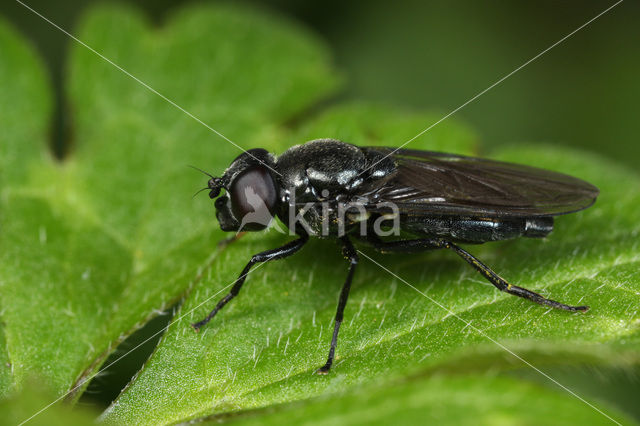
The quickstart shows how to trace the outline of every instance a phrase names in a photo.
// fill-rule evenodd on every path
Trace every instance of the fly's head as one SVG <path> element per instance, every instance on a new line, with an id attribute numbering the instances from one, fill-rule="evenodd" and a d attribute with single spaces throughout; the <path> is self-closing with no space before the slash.
<path id="1" fill-rule="evenodd" d="M 273 219 L 278 199 L 276 180 L 272 174 L 275 162 L 272 156 L 265 149 L 252 149 L 242 154 L 234 160 L 221 178 L 212 177 L 208 182 L 209 195 L 211 199 L 215 199 L 216 217 L 223 231 L 259 231 L 267 228 Z M 220 196 L 221 190 L 225 189 L 225 194 Z"/>

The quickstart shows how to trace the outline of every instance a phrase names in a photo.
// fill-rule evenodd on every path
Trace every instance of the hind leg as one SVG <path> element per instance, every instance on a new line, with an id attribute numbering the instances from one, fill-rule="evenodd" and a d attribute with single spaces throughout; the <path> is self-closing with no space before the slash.
<path id="1" fill-rule="evenodd" d="M 453 243 L 442 239 L 434 238 L 415 239 L 409 240 L 384 241 L 376 237 L 368 237 L 367 240 L 374 248 L 382 252 L 414 252 L 437 249 L 449 249 L 453 251 L 475 269 L 492 284 L 501 291 L 530 300 L 536 303 L 558 309 L 569 311 L 586 311 L 590 308 L 587 306 L 573 306 L 565 304 L 546 298 L 539 294 L 522 287 L 517 286 L 510 284 L 478 259 L 463 249 Z"/>

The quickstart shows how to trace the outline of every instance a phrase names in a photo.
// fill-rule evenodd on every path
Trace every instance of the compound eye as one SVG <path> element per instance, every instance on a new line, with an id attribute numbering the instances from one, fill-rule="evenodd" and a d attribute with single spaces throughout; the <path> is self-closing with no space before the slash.
<path id="1" fill-rule="evenodd" d="M 249 169 L 238 176 L 231 185 L 229 192 L 231 199 L 231 205 L 233 213 L 236 219 L 240 222 L 248 214 L 255 213 L 249 221 L 261 223 L 270 220 L 274 212 L 277 199 L 277 193 L 274 181 L 265 167 L 257 166 Z"/>

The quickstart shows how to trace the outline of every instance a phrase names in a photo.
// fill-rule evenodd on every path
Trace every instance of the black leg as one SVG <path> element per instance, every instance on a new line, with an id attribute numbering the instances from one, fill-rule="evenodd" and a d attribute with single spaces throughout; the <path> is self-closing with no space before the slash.
<path id="1" fill-rule="evenodd" d="M 346 235 L 345 236 L 340 239 L 343 245 L 343 254 L 350 262 L 348 274 L 341 291 L 336 314 L 334 329 L 332 337 L 331 344 L 327 361 L 324 366 L 323 366 L 317 370 L 317 374 L 327 375 L 333 363 L 339 330 L 341 324 L 343 320 L 343 314 L 348 298 L 352 280 L 358 261 L 358 255 L 353 245 Z"/>
<path id="2" fill-rule="evenodd" d="M 530 300 L 539 304 L 549 306 L 553 308 L 569 311 L 586 311 L 590 308 L 587 306 L 572 306 L 548 299 L 539 294 L 522 287 L 516 286 L 509 283 L 472 255 L 456 245 L 452 243 L 447 243 L 447 248 L 451 249 L 455 252 L 478 271 L 490 282 L 501 291 Z"/>
<path id="3" fill-rule="evenodd" d="M 247 275 L 254 264 L 284 258 L 293 254 L 299 250 L 308 240 L 308 235 L 302 235 L 300 238 L 290 242 L 279 248 L 265 251 L 252 256 L 251 260 L 247 264 L 240 275 L 235 282 L 230 292 L 219 301 L 216 306 L 205 318 L 197 322 L 190 325 L 197 331 L 206 324 L 231 300 L 238 294 L 244 283 Z"/>
<path id="4" fill-rule="evenodd" d="M 548 299 L 539 294 L 524 288 L 510 284 L 478 259 L 463 249 L 452 243 L 441 239 L 424 239 L 406 240 L 385 242 L 377 238 L 369 238 L 368 241 L 377 249 L 381 251 L 416 251 L 434 249 L 451 249 L 463 259 L 478 271 L 491 283 L 501 291 L 527 299 L 542 305 L 549 306 L 553 308 L 569 311 L 587 311 L 589 306 L 572 306 Z"/>

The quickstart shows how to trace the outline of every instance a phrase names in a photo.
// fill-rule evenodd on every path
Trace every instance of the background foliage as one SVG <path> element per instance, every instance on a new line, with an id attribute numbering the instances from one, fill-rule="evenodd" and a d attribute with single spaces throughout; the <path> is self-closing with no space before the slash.
<path id="1" fill-rule="evenodd" d="M 3 328 L 0 379 L 7 418 L 21 421 L 76 384 L 82 384 L 68 399 L 76 402 L 86 388 L 82 378 L 92 376 L 124 338 L 171 305 L 178 311 L 156 348 L 154 339 L 92 383 L 80 405 L 109 404 L 154 349 L 148 361 L 102 418 L 108 421 L 164 423 L 209 416 L 238 422 L 416 420 L 428 415 L 439 421 L 531 422 L 542 417 L 561 424 L 573 419 L 608 423 L 608 419 L 535 374 L 484 337 L 488 335 L 552 375 L 619 421 L 632 422 L 638 355 L 638 175 L 624 166 L 636 151 L 630 110 L 620 107 L 637 86 L 630 77 L 637 58 L 618 43 L 627 27 L 618 24 L 609 44 L 584 43 L 590 54 L 590 91 L 578 73 L 579 62 L 555 52 L 481 100 L 459 114 L 476 124 L 476 131 L 450 118 L 413 143 L 412 147 L 488 155 L 564 171 L 594 182 L 604 194 L 591 210 L 558 220 L 558 228 L 549 240 L 508 242 L 472 249 L 507 278 L 560 299 L 594 307 L 586 316 L 552 312 L 496 292 L 446 252 L 412 257 L 370 255 L 464 319 L 466 324 L 366 261 L 362 263 L 347 311 L 335 371 L 324 379 L 310 375 L 323 361 L 337 293 L 344 276 L 341 258 L 330 242 L 316 242 L 288 262 L 266 266 L 251 277 L 246 290 L 203 334 L 194 335 L 186 324 L 207 312 L 211 303 L 198 307 L 235 277 L 251 253 L 283 243 L 284 237 L 273 232 L 245 237 L 231 246 L 214 248 L 224 236 L 211 221 L 211 203 L 187 198 L 203 181 L 183 166 L 193 162 L 218 174 L 236 154 L 237 150 L 79 45 L 70 45 L 63 73 L 47 48 L 54 90 L 38 56 L 6 22 L 1 27 L 0 79 L 3 83 L 1 159 L 0 266 Z M 439 5 L 389 12 L 383 4 L 372 4 L 346 26 L 349 9 L 319 26 L 318 17 L 308 20 L 332 42 L 340 67 L 335 67 L 325 45 L 303 27 L 255 7 L 197 6 L 173 10 L 158 28 L 136 9 L 121 6 L 93 8 L 77 25 L 75 33 L 94 48 L 245 147 L 262 146 L 276 152 L 313 137 L 335 137 L 359 144 L 400 144 L 589 18 L 575 15 L 558 19 L 559 33 L 548 40 L 511 27 L 515 10 L 503 10 L 505 26 L 479 26 L 474 5 L 456 12 Z M 531 142 L 501 147 L 506 141 L 546 139 L 547 133 L 602 153 L 597 154 Z M 106 363 L 172 320 L 166 314 L 130 338 Z M 442 108 L 442 113 L 414 112 L 377 104 L 373 100 Z M 562 120 L 545 120 L 555 112 L 541 86 L 564 102 Z M 38 421 L 71 420 L 62 405 L 46 412 Z M 73 419 L 80 423 L 95 415 L 76 408 Z M 589 131 L 596 128 L 613 140 L 605 145 Z M 610 107 L 605 115 L 590 101 L 575 96 L 589 97 Z M 496 35 L 502 32 L 520 34 L 524 44 Z M 300 16 L 310 13 L 290 4 L 289 11 Z M 617 84 L 628 87 L 624 96 L 614 96 Z M 64 161 L 46 153 L 49 142 Z M 612 67 L 616 53 L 626 66 Z M 459 30 L 453 38 L 441 35 L 452 28 Z M 586 119 L 573 127 L 578 112 Z"/>

